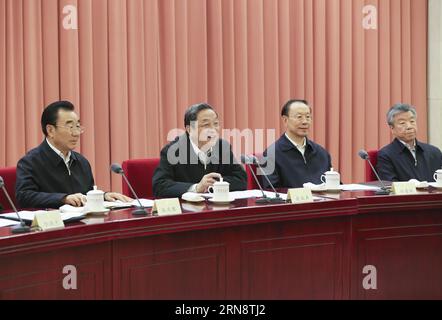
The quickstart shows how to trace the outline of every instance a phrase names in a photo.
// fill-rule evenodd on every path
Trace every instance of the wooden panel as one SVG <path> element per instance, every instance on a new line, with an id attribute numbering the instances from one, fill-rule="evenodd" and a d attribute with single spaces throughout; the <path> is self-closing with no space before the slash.
<path id="1" fill-rule="evenodd" d="M 44 253 L 4 257 L 0 258 L 0 299 L 111 299 L 111 271 L 110 266 L 111 260 L 110 245 L 109 244 L 93 245 L 89 247 L 81 247 L 51 251 Z M 66 290 L 63 286 L 63 279 L 68 275 L 62 272 L 65 265 L 72 265 L 76 267 L 77 273 L 77 289 Z"/>
<path id="2" fill-rule="evenodd" d="M 128 299 L 226 299 L 226 249 L 223 243 L 210 242 L 214 236 L 209 237 L 208 232 L 193 232 L 192 234 L 186 233 L 170 236 L 163 236 L 147 237 L 122 241 L 117 244 L 117 251 L 114 259 L 117 271 L 116 290 L 117 298 Z M 207 235 L 206 239 L 202 234 Z"/>
<path id="3" fill-rule="evenodd" d="M 399 213 L 392 216 L 378 214 L 360 218 L 356 223 L 355 230 L 355 267 L 353 271 L 353 297 L 359 299 L 442 299 L 442 254 L 442 215 L 437 210 L 427 213 L 423 212 L 415 214 Z M 366 264 L 376 267 L 377 289 L 363 289 L 363 278 L 368 275 L 361 272 Z"/>
<path id="4" fill-rule="evenodd" d="M 242 278 L 241 299 L 341 299 L 348 295 L 349 288 L 348 283 L 344 283 L 343 278 L 345 273 L 349 268 L 349 257 L 346 252 L 346 245 L 349 236 L 350 226 L 344 219 L 337 223 L 336 219 L 326 222 L 322 221 L 310 221 L 306 223 L 287 223 L 283 226 L 278 224 L 270 225 L 267 229 L 273 229 L 271 233 L 260 230 L 260 234 L 255 233 L 256 240 L 242 241 L 241 246 L 241 270 Z"/>

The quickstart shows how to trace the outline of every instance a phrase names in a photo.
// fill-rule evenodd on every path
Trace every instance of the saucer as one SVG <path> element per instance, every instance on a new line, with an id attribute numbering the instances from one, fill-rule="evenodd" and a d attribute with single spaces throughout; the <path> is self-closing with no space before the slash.
<path id="1" fill-rule="evenodd" d="M 235 201 L 235 198 L 231 197 L 230 196 L 228 200 L 216 200 L 212 198 L 210 198 L 207 200 L 216 204 L 227 204 L 232 202 Z"/>
<path id="2" fill-rule="evenodd" d="M 190 192 L 186 192 L 181 196 L 182 200 L 189 201 L 187 202 L 192 202 L 196 203 L 205 201 L 205 198 L 195 193 Z"/>
<path id="3" fill-rule="evenodd" d="M 415 179 L 411 179 L 408 181 L 414 183 L 414 184 L 417 190 L 418 189 L 426 189 L 430 186 L 429 185 L 427 181 L 419 181 Z"/>
<path id="4" fill-rule="evenodd" d="M 442 185 L 439 185 L 435 182 L 431 182 L 428 184 L 434 188 L 441 189 L 442 189 Z"/>
<path id="5" fill-rule="evenodd" d="M 428 183 L 419 183 L 421 184 L 417 184 L 415 185 L 416 189 L 426 189 L 430 186 L 429 185 Z M 442 187 L 442 186 L 440 187 L 441 189 Z"/>

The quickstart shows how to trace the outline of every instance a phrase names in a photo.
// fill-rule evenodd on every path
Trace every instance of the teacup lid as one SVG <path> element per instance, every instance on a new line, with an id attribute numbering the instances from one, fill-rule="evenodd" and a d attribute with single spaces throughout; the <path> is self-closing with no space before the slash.
<path id="1" fill-rule="evenodd" d="M 437 171 L 436 169 L 436 173 L 442 173 L 442 169 L 438 169 Z"/>
<path id="2" fill-rule="evenodd" d="M 104 194 L 104 192 L 100 190 L 98 190 L 96 185 L 94 185 L 93 188 L 93 190 L 89 190 L 91 191 L 87 192 L 87 195 L 96 195 L 94 194 L 99 195 Z"/>
<path id="3" fill-rule="evenodd" d="M 218 185 L 222 184 L 223 185 L 228 185 L 230 184 L 226 181 L 223 181 L 223 180 L 222 176 L 219 181 L 215 182 L 214 184 Z"/>
<path id="4" fill-rule="evenodd" d="M 324 173 L 330 175 L 339 175 L 339 172 L 335 171 L 334 171 L 333 167 L 329 169 L 331 170 Z"/>

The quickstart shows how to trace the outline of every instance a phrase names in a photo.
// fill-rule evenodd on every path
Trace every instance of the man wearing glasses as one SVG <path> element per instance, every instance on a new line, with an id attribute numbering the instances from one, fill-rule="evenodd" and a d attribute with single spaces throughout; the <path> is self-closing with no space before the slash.
<path id="1" fill-rule="evenodd" d="M 317 184 L 322 183 L 320 179 L 322 174 L 331 169 L 331 157 L 327 150 L 318 144 L 307 138 L 312 121 L 311 108 L 305 100 L 291 99 L 285 103 L 281 111 L 281 116 L 286 129 L 284 134 L 264 152 L 264 156 L 266 163 L 265 172 L 269 175 L 269 179 L 275 187 L 295 188 L 299 187 L 303 187 L 303 184 L 309 182 Z M 268 183 L 263 179 L 264 187 L 269 188 Z"/>
<path id="2" fill-rule="evenodd" d="M 184 121 L 186 132 L 164 147 L 161 152 L 160 164 L 156 169 L 152 179 L 154 195 L 158 197 L 178 197 L 187 192 L 195 192 L 202 193 L 207 192 L 209 187 L 222 178 L 230 184 L 230 191 L 246 190 L 247 186 L 247 174 L 234 157 L 229 143 L 219 137 L 220 126 L 217 112 L 209 104 L 201 103 L 190 106 L 185 112 Z"/>
<path id="3" fill-rule="evenodd" d="M 387 122 L 390 127 L 394 140 L 388 145 L 384 147 L 378 152 L 377 167 L 380 178 L 387 181 L 407 181 L 411 179 L 416 179 L 420 181 L 434 181 L 433 176 L 436 170 L 442 168 L 442 153 L 438 148 L 432 145 L 421 142 L 417 140 L 417 113 L 414 107 L 408 104 L 399 103 L 391 107 L 387 113 Z"/>
<path id="4" fill-rule="evenodd" d="M 85 194 L 94 188 L 94 180 L 90 164 L 86 158 L 73 150 L 77 145 L 84 130 L 71 102 L 67 101 L 57 101 L 46 107 L 42 114 L 41 121 L 42 130 L 46 139 L 37 147 L 28 152 L 17 164 L 16 197 L 19 206 L 25 208 L 58 208 L 65 204 L 76 206 L 84 206 L 86 198 Z M 105 200 L 110 201 L 120 200 L 128 202 L 132 199 L 118 193 L 108 192 L 105 195 Z"/>

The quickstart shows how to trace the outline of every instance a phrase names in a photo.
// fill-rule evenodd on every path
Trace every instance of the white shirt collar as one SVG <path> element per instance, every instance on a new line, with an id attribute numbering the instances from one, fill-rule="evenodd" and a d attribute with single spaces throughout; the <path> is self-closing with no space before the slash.
<path id="1" fill-rule="evenodd" d="M 296 147 L 299 149 L 300 148 L 305 149 L 306 145 L 306 139 L 304 136 L 303 144 L 301 145 L 296 144 L 289 136 L 286 132 L 285 135 L 290 142 Z"/>
<path id="2" fill-rule="evenodd" d="M 46 141 L 52 150 L 63 159 L 65 163 L 68 167 L 69 169 L 68 163 L 69 165 L 71 155 L 71 151 L 69 151 L 66 157 L 66 159 L 63 153 L 50 143 L 48 139 L 46 137 Z"/>
<path id="3" fill-rule="evenodd" d="M 400 139 L 398 139 L 402 144 L 406 146 L 411 150 L 415 150 L 416 146 L 416 141 L 415 139 L 413 145 L 411 145 L 405 142 Z"/>
<path id="4" fill-rule="evenodd" d="M 208 161 L 208 157 L 207 153 L 204 152 L 200 150 L 198 146 L 194 143 L 190 137 L 189 138 L 189 139 L 193 148 L 194 152 L 196 153 L 198 157 L 201 161 L 202 163 L 206 165 Z M 210 148 L 209 153 L 212 151 L 212 148 Z"/>

